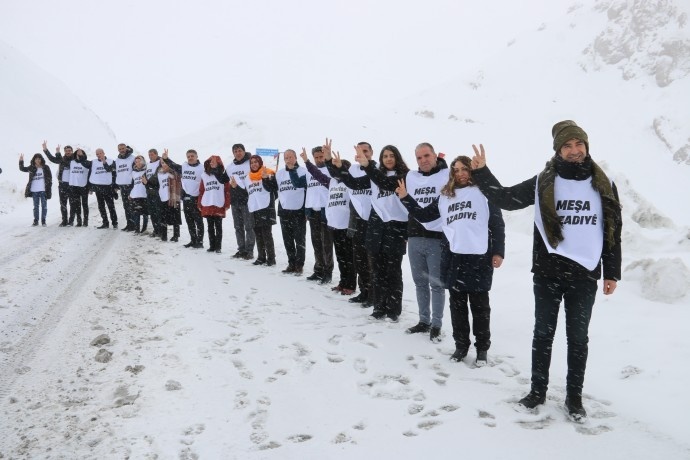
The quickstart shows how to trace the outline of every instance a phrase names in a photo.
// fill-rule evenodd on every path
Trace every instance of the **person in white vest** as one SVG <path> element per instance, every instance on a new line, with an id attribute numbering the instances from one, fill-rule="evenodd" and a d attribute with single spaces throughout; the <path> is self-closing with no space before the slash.
<path id="1" fill-rule="evenodd" d="M 445 292 L 441 278 L 441 219 L 422 223 L 410 215 L 408 223 L 408 257 L 415 286 L 419 315 L 419 322 L 405 331 L 410 334 L 428 332 L 431 342 L 440 342 L 442 323 L 445 304 Z M 439 158 L 431 144 L 424 142 L 415 147 L 415 156 L 419 170 L 408 172 L 405 179 L 408 193 L 423 209 L 440 196 L 441 189 L 447 181 L 447 164 L 443 158 Z"/>
<path id="2" fill-rule="evenodd" d="M 102 148 L 97 148 L 95 152 L 97 159 L 92 161 L 84 160 L 82 163 L 90 169 L 89 182 L 91 185 L 91 191 L 95 192 L 99 211 L 102 219 L 102 225 L 97 229 L 106 229 L 110 227 L 110 221 L 115 230 L 118 225 L 118 217 L 115 209 L 114 200 L 116 193 L 114 189 L 113 182 L 115 174 L 113 161 L 107 158 Z M 107 212 L 111 213 L 109 222 Z"/>
<path id="3" fill-rule="evenodd" d="M 546 402 L 552 346 L 561 300 L 564 304 L 568 352 L 565 407 L 572 421 L 581 421 L 587 417 L 582 401 L 582 394 L 588 351 L 588 329 L 596 294 L 598 280 L 603 276 L 603 295 L 613 294 L 621 277 L 621 207 L 616 187 L 590 155 L 590 148 L 587 133 L 572 120 L 565 120 L 555 124 L 552 129 L 554 155 L 540 174 L 512 187 L 503 187 L 486 166 L 486 157 L 483 145 L 473 146 L 475 154 L 472 160 L 473 176 L 475 182 L 490 201 L 503 209 L 513 210 L 535 205 L 533 261 L 535 308 L 535 322 L 532 346 L 532 366 L 531 391 L 517 405 L 527 409 L 533 409 Z"/>
<path id="4" fill-rule="evenodd" d="M 440 189 L 439 196 L 423 206 L 407 192 L 409 184 L 401 180 L 396 192 L 412 216 L 422 223 L 433 222 L 440 219 L 443 235 L 441 261 L 441 281 L 444 287 L 449 290 L 451 318 L 456 349 L 450 360 L 458 362 L 466 357 L 471 343 L 468 302 L 472 313 L 472 331 L 475 337 L 476 358 L 475 363 L 478 368 L 488 363 L 487 353 L 491 343 L 489 292 L 491 288 L 494 268 L 499 268 L 503 262 L 505 250 L 505 226 L 500 208 L 490 203 L 477 187 L 471 181 L 471 158 L 459 155 L 451 164 L 445 183 Z"/>
<path id="5" fill-rule="evenodd" d="M 248 260 L 252 260 L 255 242 L 254 225 L 252 221 L 252 216 L 248 208 L 248 195 L 247 191 L 241 188 L 231 186 L 230 193 L 232 205 L 231 209 L 238 250 L 232 257 Z M 235 178 L 236 183 L 243 179 L 249 174 L 251 153 L 247 152 L 243 144 L 237 143 L 232 146 L 233 159 L 227 166 L 226 171 L 228 175 Z"/>
<path id="6" fill-rule="evenodd" d="M 352 233 L 353 257 L 353 266 L 356 273 L 359 290 L 359 294 L 350 298 L 349 303 L 360 303 L 363 308 L 371 307 L 374 303 L 374 291 L 371 285 L 372 279 L 372 260 L 367 251 L 365 245 L 368 222 L 371 211 L 371 188 L 353 189 L 347 187 L 350 200 L 350 220 L 348 234 Z M 371 146 L 368 142 L 359 142 L 354 148 L 356 154 L 358 147 L 370 162 L 374 153 Z M 366 176 L 364 169 L 356 162 L 349 167 L 348 174 L 354 178 Z M 330 174 L 334 176 L 332 161 L 327 152 L 327 159 L 326 164 Z"/>
<path id="7" fill-rule="evenodd" d="M 124 143 L 121 143 L 117 146 L 118 150 L 118 155 L 112 164 L 105 166 L 108 171 L 115 170 L 115 188 L 119 189 L 125 214 L 126 224 L 122 231 L 134 231 L 135 227 L 130 197 L 132 186 L 132 170 L 134 162 L 134 158 L 133 149 Z"/>
<path id="8" fill-rule="evenodd" d="M 337 175 L 350 189 L 357 190 L 370 188 L 372 192 L 372 211 L 369 217 L 365 246 L 372 259 L 372 267 L 374 295 L 373 313 L 369 316 L 375 319 L 382 319 L 386 317 L 393 322 L 397 322 L 402 311 L 403 280 L 402 275 L 402 260 L 406 252 L 408 212 L 395 194 L 386 190 L 382 186 L 388 187 L 391 180 L 397 187 L 398 179 L 403 179 L 409 170 L 397 148 L 392 145 L 387 145 L 382 148 L 379 158 L 379 166 L 374 162 L 369 160 L 363 152 L 363 147 L 357 145 L 357 153 L 355 159 L 367 174 L 361 177 L 352 177 L 347 169 L 342 167 L 342 162 L 339 154 L 334 153 L 331 162 L 337 170 Z"/>
<path id="9" fill-rule="evenodd" d="M 248 208 L 251 213 L 257 249 L 257 257 L 252 265 L 263 265 L 272 266 L 276 264 L 274 242 L 272 234 L 272 226 L 276 223 L 275 200 L 276 194 L 263 186 L 265 181 L 276 172 L 265 167 L 260 155 L 252 155 L 250 159 L 250 172 L 238 182 L 235 176 L 231 176 L 230 186 L 238 186 L 246 190 L 248 194 Z"/>
<path id="10" fill-rule="evenodd" d="M 290 175 L 294 188 L 306 188 L 305 205 L 305 212 L 310 228 L 310 234 L 315 261 L 312 274 L 305 279 L 312 281 L 316 281 L 323 285 L 331 282 L 334 265 L 333 258 L 333 241 L 331 231 L 328 227 L 325 215 L 325 209 L 328 198 L 328 189 L 324 187 L 307 171 L 306 176 L 300 176 L 293 170 Z M 315 165 L 323 174 L 328 174 L 325 162 L 325 156 L 322 146 L 317 146 L 311 149 Z"/>
<path id="11" fill-rule="evenodd" d="M 219 156 L 213 155 L 204 162 L 204 171 L 201 175 L 197 205 L 200 211 L 201 215 L 207 219 L 207 230 L 209 241 L 209 247 L 206 251 L 221 254 L 223 233 L 222 222 L 226 215 L 226 211 L 230 206 L 230 182 L 224 167 L 222 160 Z"/>
<path id="12" fill-rule="evenodd" d="M 305 199 L 305 189 L 295 187 L 290 178 L 290 171 L 294 170 L 298 176 L 305 176 L 306 168 L 300 166 L 297 162 L 297 156 L 295 151 L 291 149 L 286 149 L 283 155 L 285 168 L 277 170 L 275 176 L 270 176 L 263 180 L 265 189 L 278 194 L 278 213 L 284 245 L 288 259 L 288 265 L 282 272 L 286 274 L 302 275 L 306 248 L 306 222 L 304 205 Z"/>
<path id="13" fill-rule="evenodd" d="M 159 199 L 157 203 L 160 219 L 159 233 L 162 241 L 168 241 L 168 226 L 173 225 L 173 235 L 170 241 L 175 242 L 179 241 L 181 220 L 180 205 L 180 198 L 181 182 L 179 174 L 174 171 L 164 160 L 161 160 L 158 167 L 154 173 L 147 181 L 146 188 L 152 188 L 157 190 Z M 167 157 L 167 148 L 163 153 Z"/>
<path id="14" fill-rule="evenodd" d="M 69 195 L 69 183 L 70 163 L 73 157 L 73 150 L 71 146 L 67 145 L 64 148 L 64 157 L 60 152 L 60 145 L 57 146 L 55 155 L 52 155 L 47 148 L 47 141 L 44 141 L 42 145 L 43 151 L 49 160 L 50 161 L 59 165 L 58 172 L 58 187 L 61 215 L 62 219 L 60 227 L 64 227 L 68 225 L 68 221 L 69 213 L 68 209 Z"/>
<path id="15" fill-rule="evenodd" d="M 354 257 L 352 239 L 348 234 L 350 219 L 350 197 L 347 186 L 339 179 L 330 176 L 321 172 L 315 165 L 308 161 L 306 150 L 303 149 L 301 156 L 306 165 L 309 174 L 328 190 L 328 199 L 325 209 L 326 222 L 331 233 L 340 275 L 339 283 L 331 289 L 345 295 L 352 295 L 356 287 L 356 273 L 354 269 Z M 326 159 L 331 158 L 331 152 L 332 140 L 327 139 L 322 148 Z M 349 169 L 351 165 L 348 160 L 341 160 L 341 167 Z"/>
<path id="16" fill-rule="evenodd" d="M 202 173 L 204 169 L 198 158 L 198 154 L 196 150 L 190 148 L 186 153 L 187 161 L 180 165 L 171 160 L 166 149 L 163 154 L 162 158 L 171 168 L 181 175 L 181 198 L 186 222 L 190 236 L 191 241 L 183 246 L 187 248 L 203 248 L 204 228 L 203 219 L 197 206 L 197 201 Z"/>
<path id="17" fill-rule="evenodd" d="M 76 214 L 77 223 L 75 227 L 88 227 L 88 219 L 89 213 L 88 202 L 89 188 L 88 184 L 89 174 L 89 168 L 84 163 L 87 158 L 85 151 L 79 147 L 74 153 L 74 158 L 70 163 L 70 173 L 69 177 L 70 189 L 70 218 L 68 224 L 71 226 L 74 220 L 74 214 Z M 83 213 L 83 222 L 82 219 L 82 211 Z"/>
<path id="18" fill-rule="evenodd" d="M 29 173 L 29 178 L 24 195 L 33 199 L 33 216 L 34 214 L 33 226 L 38 226 L 39 218 L 39 204 L 41 208 L 41 223 L 43 227 L 47 226 L 46 222 L 47 210 L 47 199 L 50 199 L 52 195 L 52 174 L 43 157 L 40 153 L 36 153 L 32 158 L 30 165 L 27 167 L 24 166 L 24 156 L 22 153 L 19 158 L 19 167 L 20 171 Z"/>
<path id="19" fill-rule="evenodd" d="M 153 187 L 147 185 L 148 181 L 156 172 L 160 164 L 161 159 L 156 148 L 151 148 L 148 152 L 149 161 L 147 165 L 146 174 L 144 179 L 142 179 L 143 183 L 147 186 L 147 201 L 149 214 L 153 229 L 153 231 L 150 236 L 155 238 L 161 236 L 161 209 L 159 204 L 160 200 L 157 188 Z"/>
<path id="20" fill-rule="evenodd" d="M 134 234 L 140 234 L 146 231 L 148 223 L 148 203 L 146 186 L 145 185 L 147 165 L 145 159 L 142 155 L 137 155 L 134 160 L 132 172 L 133 185 L 130 193 L 130 197 L 134 223 Z"/>

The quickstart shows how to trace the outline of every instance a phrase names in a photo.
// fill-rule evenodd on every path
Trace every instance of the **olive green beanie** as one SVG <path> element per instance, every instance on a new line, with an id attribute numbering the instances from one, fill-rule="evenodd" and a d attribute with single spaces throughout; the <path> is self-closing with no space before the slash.
<path id="1" fill-rule="evenodd" d="M 587 152 L 589 154 L 589 148 L 588 137 L 585 131 L 581 128 L 572 120 L 565 120 L 555 124 L 552 129 L 553 143 L 554 151 L 558 153 L 563 145 L 571 139 L 580 139 L 586 144 Z"/>

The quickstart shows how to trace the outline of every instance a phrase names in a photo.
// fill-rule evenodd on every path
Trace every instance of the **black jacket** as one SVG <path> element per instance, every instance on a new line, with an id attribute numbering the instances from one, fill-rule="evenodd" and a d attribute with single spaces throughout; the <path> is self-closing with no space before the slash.
<path id="1" fill-rule="evenodd" d="M 276 177 L 275 175 L 272 175 L 267 178 L 263 179 L 263 186 L 266 190 L 270 192 L 276 197 L 278 197 L 278 190 L 279 188 Z M 283 209 L 281 205 L 280 200 L 278 200 L 278 216 L 281 217 L 297 216 L 298 215 L 305 216 L 305 212 L 304 203 L 300 209 L 290 210 Z M 296 171 L 297 167 L 292 170 L 285 168 L 288 172 L 292 171 Z"/>
<path id="2" fill-rule="evenodd" d="M 33 179 L 38 169 L 33 164 L 27 167 L 24 166 L 23 160 L 19 160 L 19 169 L 23 172 L 29 172 L 29 179 L 27 185 L 25 189 L 25 197 L 31 197 L 31 192 L 30 190 Z M 51 200 L 52 194 L 52 174 L 50 168 L 44 164 L 42 168 L 43 169 L 45 188 L 46 198 Z"/>
<path id="3" fill-rule="evenodd" d="M 56 164 L 59 164 L 58 173 L 58 182 L 62 182 L 61 180 L 63 172 L 65 168 L 70 168 L 70 162 L 74 159 L 74 155 L 70 157 L 63 156 L 60 152 L 56 152 L 54 156 L 46 149 L 43 150 L 44 153 L 50 161 Z"/>
<path id="4" fill-rule="evenodd" d="M 248 201 L 248 192 L 241 187 L 237 186 L 238 187 L 230 188 L 230 193 L 231 201 L 232 205 L 242 205 L 246 206 Z M 241 165 L 250 160 L 251 155 L 249 152 L 245 152 L 245 156 L 239 161 L 235 159 L 232 161 L 236 165 Z"/>
<path id="5" fill-rule="evenodd" d="M 603 279 L 621 280 L 621 225 L 619 224 L 615 230 L 616 245 L 610 246 L 605 241 L 600 262 L 594 270 L 590 271 L 578 263 L 560 255 L 549 253 L 535 223 L 533 234 L 533 255 L 532 272 L 536 275 L 548 278 L 569 279 L 601 279 L 603 267 Z M 504 210 L 516 210 L 525 208 L 535 204 L 535 189 L 537 181 L 537 175 L 531 178 L 511 187 L 503 187 L 487 167 L 483 167 L 472 172 L 473 180 L 490 202 Z M 618 193 L 615 184 L 613 184 L 613 192 L 618 199 Z"/>
<path id="6" fill-rule="evenodd" d="M 442 231 L 441 277 L 444 288 L 465 292 L 488 292 L 491 288 L 493 276 L 493 255 L 505 257 L 505 225 L 500 208 L 489 202 L 488 241 L 488 251 L 484 254 L 458 254 L 451 252 L 448 240 Z M 402 201 L 410 213 L 410 217 L 421 222 L 432 222 L 440 217 L 438 206 L 438 197 L 424 209 L 408 194 Z"/>
<path id="7" fill-rule="evenodd" d="M 391 221 L 384 223 L 372 207 L 367 226 L 367 232 L 365 238 L 365 249 L 374 256 L 380 252 L 391 252 L 402 256 L 406 253 L 407 237 L 407 222 Z M 365 169 L 368 175 L 354 178 L 345 167 L 337 168 L 328 160 L 326 164 L 331 175 L 342 182 L 352 190 L 361 190 L 371 188 L 371 182 L 375 181 L 379 187 L 386 182 L 395 182 L 397 187 L 398 176 L 386 176 L 378 170 L 375 161 L 369 161 L 369 165 Z M 379 173 L 375 179 L 368 177 L 373 170 L 373 174 Z"/>

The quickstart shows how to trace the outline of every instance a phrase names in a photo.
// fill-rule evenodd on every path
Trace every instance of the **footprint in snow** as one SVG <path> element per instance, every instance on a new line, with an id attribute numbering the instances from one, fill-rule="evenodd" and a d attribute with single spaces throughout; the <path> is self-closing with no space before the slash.
<path id="1" fill-rule="evenodd" d="M 344 358 L 341 356 L 337 354 L 333 353 L 328 353 L 328 354 L 327 358 L 329 362 L 336 363 L 340 363 L 344 361 Z"/>
<path id="2" fill-rule="evenodd" d="M 299 443 L 307 441 L 312 439 L 312 436 L 307 434 L 298 434 L 290 436 L 287 439 L 292 442 L 297 443 Z"/>
<path id="3" fill-rule="evenodd" d="M 530 419 L 532 420 L 527 419 L 517 420 L 516 422 L 521 428 L 533 430 L 540 430 L 548 427 L 553 422 L 553 418 L 548 415 L 540 418 Z"/>
<path id="4" fill-rule="evenodd" d="M 614 429 L 606 425 L 600 425 L 598 426 L 576 426 L 575 430 L 579 433 L 585 435 L 598 435 L 609 432 Z"/>
<path id="5" fill-rule="evenodd" d="M 420 404 L 411 404 L 408 408 L 408 412 L 410 415 L 414 415 L 420 413 L 423 409 L 424 411 L 424 405 Z"/>
<path id="6" fill-rule="evenodd" d="M 356 444 L 355 443 L 351 436 L 343 432 L 337 434 L 331 442 L 335 444 L 350 443 Z"/>
<path id="7" fill-rule="evenodd" d="M 268 376 L 270 377 L 266 378 L 266 382 L 269 383 L 276 381 L 278 378 L 278 376 L 282 376 L 286 375 L 288 371 L 285 369 L 279 369 L 275 371 L 273 376 Z"/>
<path id="8" fill-rule="evenodd" d="M 365 374 L 368 370 L 365 359 L 361 358 L 356 358 L 353 364 L 355 371 L 361 374 Z"/>
<path id="9" fill-rule="evenodd" d="M 632 366 L 625 366 L 621 371 L 621 379 L 626 379 L 632 377 L 633 377 L 642 373 L 642 369 L 638 367 Z"/>
<path id="10" fill-rule="evenodd" d="M 247 370 L 243 362 L 239 360 L 233 360 L 232 362 L 234 367 L 238 370 L 239 374 L 241 377 L 249 380 L 253 379 L 253 375 L 251 371 Z"/>
<path id="11" fill-rule="evenodd" d="M 242 409 L 246 408 L 249 404 L 250 401 L 247 397 L 248 393 L 245 391 L 238 391 L 235 396 L 234 403 L 234 409 Z"/>
<path id="12" fill-rule="evenodd" d="M 419 423 L 418 423 L 417 427 L 420 429 L 429 430 L 437 426 L 442 424 L 442 422 L 438 420 L 426 420 L 428 421 L 423 421 Z"/>
<path id="13" fill-rule="evenodd" d="M 496 427 L 495 416 L 487 411 L 479 410 L 478 413 L 478 417 L 483 420 L 484 420 L 484 425 L 488 426 L 493 428 Z"/>
<path id="14" fill-rule="evenodd" d="M 342 336 L 335 334 L 337 335 L 333 335 L 332 337 L 328 339 L 328 343 L 332 345 L 339 345 L 341 341 Z"/>
<path id="15" fill-rule="evenodd" d="M 182 434 L 183 438 L 179 441 L 183 444 L 187 445 L 191 445 L 195 442 L 195 437 L 203 433 L 205 429 L 205 425 L 201 423 L 192 425 L 185 429 Z"/>

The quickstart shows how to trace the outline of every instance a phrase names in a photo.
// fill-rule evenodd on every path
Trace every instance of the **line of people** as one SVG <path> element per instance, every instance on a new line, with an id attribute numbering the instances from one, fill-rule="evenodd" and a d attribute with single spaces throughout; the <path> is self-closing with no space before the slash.
<path id="1" fill-rule="evenodd" d="M 519 404 L 530 410 L 544 403 L 556 320 L 561 299 L 565 304 L 568 345 L 568 413 L 575 419 L 586 417 L 581 398 L 587 354 L 587 332 L 597 285 L 603 266 L 604 294 L 612 294 L 620 277 L 620 204 L 615 186 L 591 159 L 587 134 L 569 119 L 552 127 L 554 155 L 541 174 L 513 187 L 503 187 L 487 169 L 484 148 L 474 147 L 474 157 L 458 156 L 448 165 L 428 142 L 415 147 L 416 170 L 409 169 L 396 146 L 384 145 L 376 162 L 369 142 L 357 143 L 352 164 L 333 151 L 331 139 L 311 150 L 312 160 L 302 147 L 300 166 L 294 149 L 283 152 L 284 165 L 275 172 L 264 165 L 261 156 L 248 154 L 242 144 L 232 145 L 233 159 L 227 166 L 214 154 L 201 165 L 196 150 L 187 150 L 185 163 L 176 164 L 165 149 L 161 158 L 155 148 L 148 151 L 149 163 L 125 144 L 118 145 L 119 156 L 111 161 L 97 148 L 95 160 L 87 160 L 83 150 L 68 147 L 52 156 L 43 143 L 44 153 L 61 167 L 58 173 L 62 226 L 88 223 L 88 187 L 96 193 L 103 229 L 109 226 L 106 206 L 114 229 L 118 223 L 113 201 L 120 190 L 127 220 L 125 231 L 145 232 L 150 217 L 154 236 L 167 240 L 168 226 L 174 226 L 171 241 L 179 241 L 182 209 L 191 239 L 184 247 L 203 248 L 205 218 L 210 252 L 222 253 L 223 219 L 231 207 L 238 250 L 232 257 L 251 260 L 256 242 L 257 254 L 254 265 L 275 266 L 276 256 L 271 228 L 279 220 L 288 262 L 284 274 L 302 276 L 304 269 L 308 221 L 314 257 L 313 273 L 305 279 L 326 285 L 332 282 L 335 255 L 340 277 L 333 290 L 350 297 L 348 301 L 372 308 L 371 318 L 397 322 L 402 311 L 402 259 L 407 252 L 415 287 L 419 320 L 405 331 L 409 334 L 427 333 L 431 342 L 440 342 L 447 289 L 455 349 L 450 359 L 459 362 L 467 358 L 473 332 L 477 367 L 486 366 L 491 343 L 489 294 L 495 269 L 502 265 L 505 254 L 505 226 L 501 211 L 535 205 L 534 262 L 535 323 L 532 360 L 532 390 Z M 30 173 L 26 194 L 34 198 L 34 226 L 38 221 L 38 203 L 44 203 L 41 224 L 45 225 L 45 199 L 50 198 L 51 174 L 41 155 L 36 153 L 27 169 L 20 156 L 20 169 Z M 590 219 L 570 219 L 587 208 Z M 569 225 L 573 221 L 593 225 Z"/>

